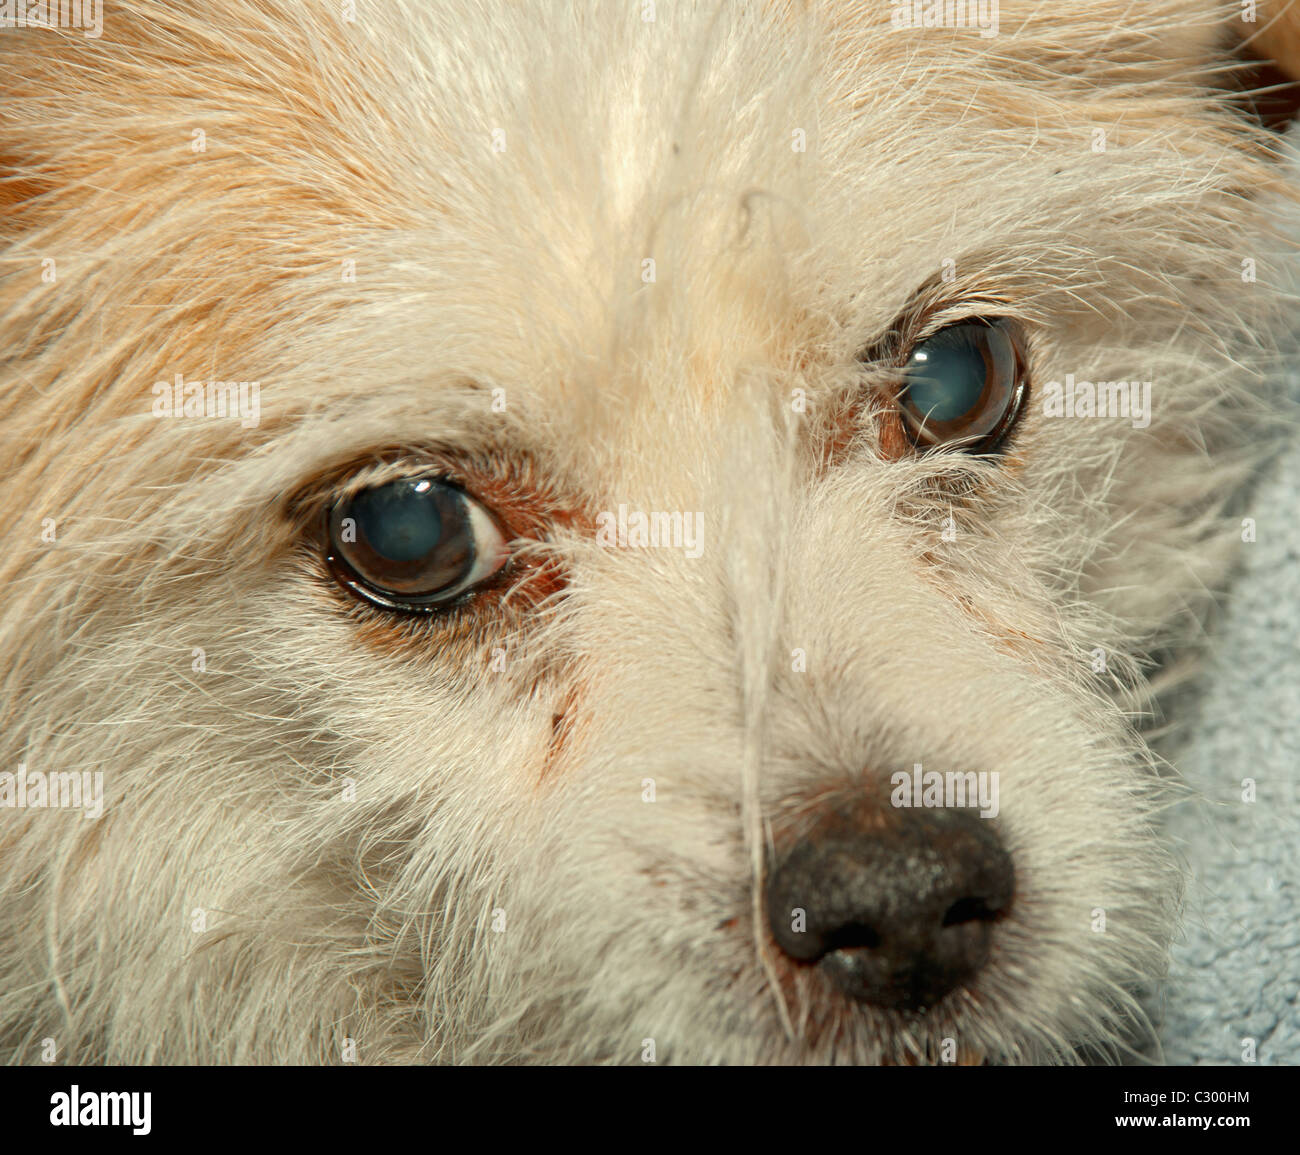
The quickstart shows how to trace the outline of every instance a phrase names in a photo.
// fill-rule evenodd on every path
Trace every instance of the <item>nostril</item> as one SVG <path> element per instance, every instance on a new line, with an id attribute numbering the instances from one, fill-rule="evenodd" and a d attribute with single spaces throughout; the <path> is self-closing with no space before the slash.
<path id="1" fill-rule="evenodd" d="M 985 899 L 977 897 L 963 897 L 950 905 L 943 916 L 942 927 L 948 927 L 974 921 L 991 921 L 997 917 L 999 911 L 990 906 Z"/>
<path id="2" fill-rule="evenodd" d="M 839 950 L 845 950 L 862 948 L 873 949 L 880 948 L 882 941 L 881 935 L 872 927 L 863 923 L 851 922 L 824 936 L 824 954 Z"/>

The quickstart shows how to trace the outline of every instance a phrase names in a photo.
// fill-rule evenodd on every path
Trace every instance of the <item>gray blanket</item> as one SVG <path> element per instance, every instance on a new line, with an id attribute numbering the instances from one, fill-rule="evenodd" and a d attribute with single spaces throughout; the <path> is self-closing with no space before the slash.
<path id="1" fill-rule="evenodd" d="M 1183 940 L 1177 944 L 1163 1003 L 1163 1061 L 1173 1064 L 1241 1064 L 1252 1039 L 1259 1064 L 1300 1064 L 1300 644 L 1300 444 L 1293 443 L 1264 478 L 1244 511 L 1257 522 L 1257 542 L 1243 545 L 1245 564 L 1217 625 L 1202 694 L 1176 761 L 1197 796 L 1175 807 L 1169 826 L 1192 870 Z M 1242 802 L 1243 778 L 1256 782 L 1256 802 Z M 1292 396 L 1300 395 L 1299 375 L 1289 383 Z"/>

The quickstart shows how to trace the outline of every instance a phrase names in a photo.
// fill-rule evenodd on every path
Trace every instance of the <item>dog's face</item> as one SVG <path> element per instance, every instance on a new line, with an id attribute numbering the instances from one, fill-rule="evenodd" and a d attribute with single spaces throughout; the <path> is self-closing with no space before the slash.
<path id="1" fill-rule="evenodd" d="M 100 41 L 31 30 L 1 45 L 15 100 L 0 145 L 11 171 L 4 292 L 7 489 L 19 510 L 6 558 L 5 731 L 28 772 L 103 772 L 104 814 L 93 822 L 48 807 L 5 811 L 4 850 L 4 1038 L 28 1056 L 48 1036 L 76 1057 L 339 1060 L 348 1039 L 361 1060 L 952 1061 L 1069 1059 L 1116 1043 L 1141 1015 L 1129 991 L 1160 972 L 1177 905 L 1178 873 L 1154 826 L 1159 780 L 1135 727 L 1146 655 L 1185 636 L 1232 553 L 1218 510 L 1237 482 L 1270 295 L 1256 196 L 1269 171 L 1252 135 L 1204 91 L 1217 34 L 1200 3 L 1001 3 L 998 32 L 897 27 L 891 4 L 382 5 L 340 22 L 334 6 L 140 3 L 109 6 Z M 258 382 L 256 418 L 184 414 L 183 382 Z M 916 766 L 986 785 L 983 811 L 911 805 Z M 1083 382 L 1127 385 L 1087 415 Z"/>

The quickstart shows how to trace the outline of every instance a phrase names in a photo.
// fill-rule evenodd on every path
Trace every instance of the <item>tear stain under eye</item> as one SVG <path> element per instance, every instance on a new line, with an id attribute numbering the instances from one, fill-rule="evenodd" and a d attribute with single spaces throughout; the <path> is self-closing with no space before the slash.
<path id="1" fill-rule="evenodd" d="M 577 713 L 581 697 L 579 683 L 572 682 L 560 702 L 558 712 L 552 714 L 551 732 L 546 755 L 536 784 L 539 789 L 551 778 L 567 753 L 571 740 L 578 726 Z"/>
<path id="2" fill-rule="evenodd" d="M 513 640 L 528 628 L 528 615 L 565 588 L 565 576 L 559 564 L 550 562 L 521 568 L 510 565 L 488 582 L 500 579 L 500 585 L 467 595 L 444 610 L 429 614 L 395 612 L 362 601 L 342 588 L 328 572 L 323 561 L 315 560 L 316 576 L 335 606 L 342 604 L 352 628 L 352 636 L 386 662 L 397 657 L 431 667 L 450 667 L 460 671 L 488 671 L 493 649 L 513 647 Z"/>
<path id="3" fill-rule="evenodd" d="M 986 633 L 991 636 L 997 649 L 1018 660 L 1036 664 L 1044 659 L 1043 647 L 1047 645 L 1045 640 L 1005 624 L 978 606 L 969 596 L 945 590 L 947 594 L 970 618 L 979 623 Z"/>
<path id="4" fill-rule="evenodd" d="M 881 454 L 889 461 L 899 461 L 916 451 L 905 429 L 903 418 L 895 403 L 882 404 L 878 402 L 879 442 Z"/>
<path id="5" fill-rule="evenodd" d="M 818 441 L 817 475 L 821 477 L 850 460 L 852 445 L 862 432 L 865 418 L 875 422 L 878 451 L 886 461 L 896 461 L 915 454 L 916 450 L 907 436 L 901 416 L 890 399 L 873 389 L 865 395 L 849 398 L 835 408 L 833 416 L 821 429 Z"/>
<path id="6" fill-rule="evenodd" d="M 352 621 L 352 635 L 366 648 L 385 661 L 401 658 L 430 665 L 451 665 L 458 669 L 472 668 L 472 664 L 481 660 L 484 670 L 489 667 L 491 643 L 502 633 L 501 626 L 480 615 L 458 609 L 436 620 L 428 616 L 397 613 L 361 602 L 341 588 L 327 575 L 332 598 L 348 600 L 347 612 Z"/>

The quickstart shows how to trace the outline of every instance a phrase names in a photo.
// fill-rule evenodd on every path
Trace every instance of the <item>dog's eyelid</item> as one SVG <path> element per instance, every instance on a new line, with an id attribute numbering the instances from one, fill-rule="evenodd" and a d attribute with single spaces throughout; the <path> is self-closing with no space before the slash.
<path id="1" fill-rule="evenodd" d="M 363 457 L 354 457 L 344 464 L 337 464 L 318 470 L 310 480 L 298 486 L 286 505 L 294 519 L 311 519 L 330 506 L 354 497 L 363 490 L 407 478 L 434 476 L 460 488 L 469 489 L 466 473 L 454 466 L 449 455 L 416 451 L 397 451 L 390 453 L 376 453 Z"/>
<path id="2" fill-rule="evenodd" d="M 464 489 L 464 478 L 456 470 L 448 468 L 443 461 L 425 458 L 410 458 L 376 463 L 341 477 L 336 484 L 330 487 L 329 496 L 334 501 L 346 500 L 365 490 L 398 481 L 420 477 L 433 477 Z"/>
<path id="3" fill-rule="evenodd" d="M 966 295 L 955 299 L 939 300 L 927 299 L 927 290 L 919 290 L 885 331 L 863 345 L 857 359 L 865 364 L 886 368 L 899 366 L 914 346 L 928 339 L 944 328 L 963 323 L 987 323 L 996 319 L 1009 321 L 1024 329 L 1027 322 L 1011 301 L 999 295 Z"/>

